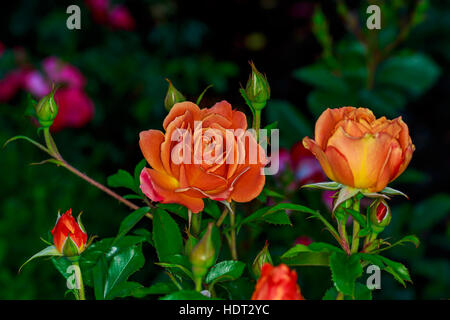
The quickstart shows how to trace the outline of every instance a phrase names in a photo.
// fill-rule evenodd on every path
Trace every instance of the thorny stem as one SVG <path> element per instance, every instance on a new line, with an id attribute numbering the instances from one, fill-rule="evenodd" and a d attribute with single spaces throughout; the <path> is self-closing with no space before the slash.
<path id="1" fill-rule="evenodd" d="M 60 164 L 68 170 L 99 189 L 121 202 L 133 210 L 141 208 L 113 191 L 102 184 L 94 180 L 71 165 L 61 156 L 52 137 L 50 133 L 49 128 L 44 128 L 44 136 L 47 147 L 50 155 L 60 162 Z M 151 219 L 153 218 L 152 214 L 146 212 L 146 216 Z"/>

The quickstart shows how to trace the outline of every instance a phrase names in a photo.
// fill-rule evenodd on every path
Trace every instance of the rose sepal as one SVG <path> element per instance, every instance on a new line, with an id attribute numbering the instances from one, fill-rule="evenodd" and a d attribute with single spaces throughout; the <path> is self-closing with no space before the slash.
<path id="1" fill-rule="evenodd" d="M 31 257 L 24 263 L 23 263 L 18 272 L 20 272 L 22 268 L 32 260 L 33 260 L 36 258 L 50 256 L 63 256 L 63 254 L 58 251 L 54 245 L 52 245 L 47 247 L 35 254 Z"/>

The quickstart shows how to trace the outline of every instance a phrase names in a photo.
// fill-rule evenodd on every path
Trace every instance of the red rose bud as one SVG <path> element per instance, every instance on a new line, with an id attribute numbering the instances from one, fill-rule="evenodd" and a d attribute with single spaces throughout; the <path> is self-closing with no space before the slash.
<path id="1" fill-rule="evenodd" d="M 300 236 L 295 240 L 295 244 L 301 244 L 306 246 L 310 245 L 313 241 L 310 237 L 306 236 Z"/>
<path id="2" fill-rule="evenodd" d="M 36 106 L 35 111 L 37 118 L 40 124 L 45 128 L 50 127 L 53 123 L 53 121 L 56 117 L 58 113 L 58 107 L 54 99 L 55 89 L 54 87 L 51 92 L 42 98 Z"/>
<path id="3" fill-rule="evenodd" d="M 284 263 L 276 267 L 266 263 L 261 270 L 261 276 L 258 281 L 251 299 L 254 300 L 305 300 L 301 293 L 299 285 L 297 283 L 297 275 L 295 270 L 290 270 Z"/>
<path id="4" fill-rule="evenodd" d="M 86 246 L 87 239 L 87 235 L 82 224 L 79 215 L 77 221 L 73 218 L 71 208 L 67 211 L 61 216 L 59 215 L 55 226 L 51 232 L 53 236 L 53 240 L 55 248 L 61 253 L 65 256 L 69 257 L 79 255 L 85 250 Z"/>
<path id="5" fill-rule="evenodd" d="M 174 104 L 181 102 L 186 101 L 186 99 L 181 92 L 177 90 L 169 79 L 165 80 L 168 81 L 169 85 L 168 90 L 166 96 L 164 100 L 164 105 L 167 111 L 170 111 Z"/>
<path id="6" fill-rule="evenodd" d="M 191 251 L 190 256 L 190 262 L 191 260 L 193 274 L 195 278 L 202 278 L 206 273 L 209 267 L 214 263 L 215 251 L 211 238 L 212 232 L 213 223 L 210 223 L 207 230 L 200 241 L 195 245 Z"/>
<path id="7" fill-rule="evenodd" d="M 252 69 L 252 72 L 247 83 L 245 91 L 247 98 L 251 101 L 252 105 L 256 110 L 260 110 L 264 108 L 267 100 L 270 99 L 270 87 L 267 80 L 266 76 L 260 73 L 256 68 L 253 62 L 249 62 Z"/>
<path id="8" fill-rule="evenodd" d="M 370 219 L 373 232 L 379 233 L 384 230 L 387 225 L 389 225 L 391 218 L 391 214 L 390 209 L 386 202 L 380 198 L 372 203 L 370 207 Z"/>
<path id="9" fill-rule="evenodd" d="M 264 248 L 260 251 L 254 260 L 253 264 L 252 265 L 252 270 L 254 274 L 256 277 L 260 277 L 262 267 L 267 263 L 272 264 L 272 260 L 268 249 L 268 242 L 266 241 Z"/>

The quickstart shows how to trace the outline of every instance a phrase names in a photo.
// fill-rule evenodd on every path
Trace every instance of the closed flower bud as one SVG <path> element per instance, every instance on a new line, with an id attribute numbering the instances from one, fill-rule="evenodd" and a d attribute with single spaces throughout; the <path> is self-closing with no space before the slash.
<path id="1" fill-rule="evenodd" d="M 185 248 L 185 253 L 188 257 L 192 251 L 192 250 L 198 242 L 198 239 L 193 236 L 189 234 L 187 241 L 186 239 Z"/>
<path id="2" fill-rule="evenodd" d="M 53 121 L 56 117 L 58 113 L 58 107 L 54 100 L 55 88 L 53 88 L 51 92 L 42 98 L 36 106 L 35 111 L 37 118 L 40 124 L 45 128 L 50 127 L 53 123 Z"/>
<path id="3" fill-rule="evenodd" d="M 266 101 L 270 99 L 270 87 L 267 80 L 266 76 L 260 73 L 256 68 L 253 62 L 249 62 L 252 69 L 252 72 L 247 83 L 245 91 L 247 98 L 251 101 L 252 105 L 256 110 L 260 110 L 265 107 Z"/>
<path id="4" fill-rule="evenodd" d="M 263 266 L 261 272 L 261 276 L 258 280 L 254 291 L 251 300 L 305 300 L 301 293 L 300 288 L 297 282 L 297 274 L 295 270 L 290 270 L 289 267 L 284 264 L 275 267 L 268 263 Z"/>
<path id="5" fill-rule="evenodd" d="M 263 266 L 263 265 L 267 263 L 272 264 L 272 260 L 268 249 L 268 242 L 266 241 L 264 248 L 260 251 L 254 260 L 253 264 L 252 265 L 252 270 L 255 276 L 259 278 L 261 274 L 261 270 Z"/>
<path id="6" fill-rule="evenodd" d="M 390 224 L 391 216 L 390 208 L 384 200 L 378 199 L 373 202 L 370 208 L 370 218 L 372 229 L 375 233 L 379 233 L 383 231 L 386 226 Z"/>
<path id="7" fill-rule="evenodd" d="M 167 111 L 170 111 L 174 104 L 181 102 L 186 101 L 186 99 L 182 93 L 175 88 L 169 79 L 165 79 L 168 81 L 169 85 L 166 96 L 164 100 L 164 105 Z"/>
<path id="8" fill-rule="evenodd" d="M 214 246 L 212 242 L 212 231 L 213 223 L 210 223 L 207 230 L 200 241 L 195 245 L 190 254 L 190 262 L 191 260 L 193 274 L 195 278 L 199 278 L 203 277 L 206 273 L 209 267 L 214 263 L 215 251 Z"/>
<path id="9" fill-rule="evenodd" d="M 80 254 L 85 250 L 86 246 L 87 239 L 87 235 L 82 224 L 79 216 L 77 221 L 73 218 L 71 208 L 67 212 L 62 215 L 58 215 L 58 218 L 56 224 L 51 232 L 53 236 L 53 240 L 55 248 L 61 253 L 65 256 L 69 257 L 76 256 Z"/>

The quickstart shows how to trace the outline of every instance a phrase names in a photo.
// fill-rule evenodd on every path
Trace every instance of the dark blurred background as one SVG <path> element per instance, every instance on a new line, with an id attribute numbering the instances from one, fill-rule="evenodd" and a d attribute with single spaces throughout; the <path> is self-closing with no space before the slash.
<path id="1" fill-rule="evenodd" d="M 450 3 L 446 1 L 285 1 L 278 0 L 242 1 L 118 1 L 110 0 L 56 1 L 2 1 L 0 16 L 0 143 L 19 133 L 39 140 L 35 123 L 27 115 L 30 94 L 36 99 L 45 94 L 51 80 L 66 85 L 65 92 L 59 96 L 63 110 L 53 135 L 64 158 L 76 167 L 102 183 L 120 168 L 131 172 L 142 157 L 138 145 L 138 132 L 151 128 L 159 129 L 166 112 L 163 105 L 168 79 L 193 102 L 206 86 L 211 85 L 200 105 L 205 107 L 223 99 L 250 115 L 237 89 L 247 81 L 250 68 L 247 61 L 253 60 L 259 70 L 266 73 L 272 90 L 272 99 L 263 113 L 264 126 L 277 121 L 281 146 L 287 151 L 306 135 L 313 136 L 314 122 L 325 108 L 351 105 L 371 108 L 377 116 L 402 117 L 408 125 L 416 150 L 409 168 L 393 185 L 408 194 L 411 200 L 397 199 L 392 200 L 393 220 L 384 235 L 394 240 L 415 233 L 422 241 L 418 249 L 407 245 L 393 249 L 387 255 L 408 265 L 414 283 L 404 288 L 389 276 L 383 275 L 382 288 L 374 293 L 375 299 L 438 299 L 450 297 L 450 156 L 449 101 L 450 75 Z M 55 221 L 58 210 L 84 211 L 84 224 L 90 233 L 103 237 L 113 236 L 128 210 L 122 205 L 67 171 L 50 164 L 29 165 L 45 159 L 44 154 L 26 142 L 15 142 L 0 151 L 1 198 L 0 205 L 0 299 L 64 299 L 64 278 L 55 271 L 50 261 L 33 262 L 18 275 L 17 270 L 26 259 L 44 246 L 39 237 L 46 238 Z M 319 241 L 329 240 L 317 221 L 307 220 L 305 215 L 292 214 L 293 227 L 268 224 L 242 230 L 239 235 L 241 256 L 251 261 L 268 239 L 273 257 L 282 253 L 301 237 Z M 268 186 L 289 195 L 290 201 L 328 210 L 320 195 L 288 187 L 298 181 L 297 168 L 290 158 L 283 174 L 269 179 Z M 331 285 L 328 271 L 320 268 L 297 268 L 303 294 L 311 299 L 320 299 Z M 147 247 L 145 268 L 136 276 L 147 286 L 161 271 L 153 264 L 154 250 Z M 366 9 L 371 3 L 381 6 L 381 30 L 368 30 Z M 75 3 L 81 8 L 81 30 L 68 30 L 66 7 Z M 140 227 L 151 227 L 148 222 L 142 221 Z"/>

